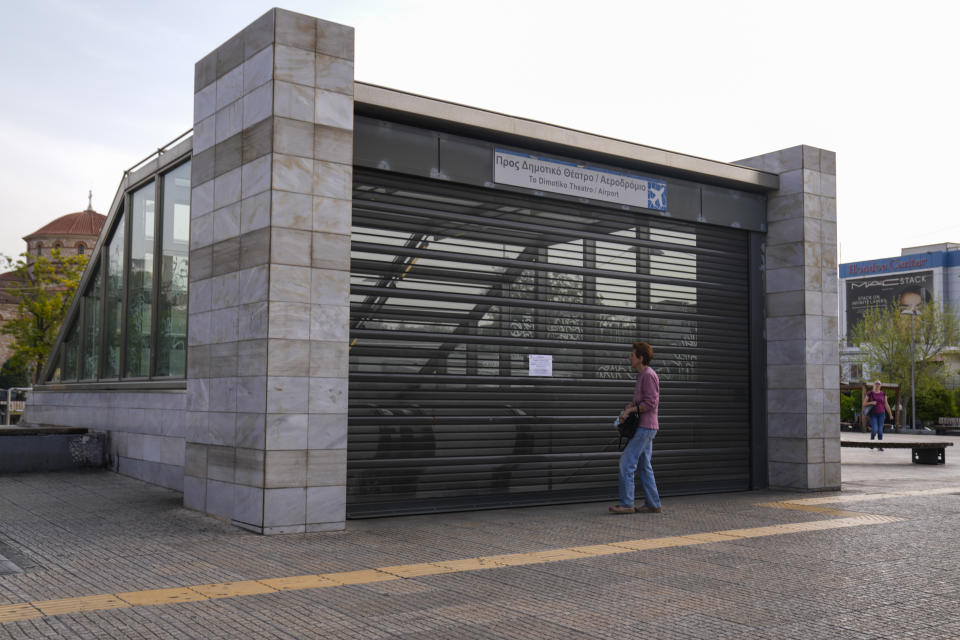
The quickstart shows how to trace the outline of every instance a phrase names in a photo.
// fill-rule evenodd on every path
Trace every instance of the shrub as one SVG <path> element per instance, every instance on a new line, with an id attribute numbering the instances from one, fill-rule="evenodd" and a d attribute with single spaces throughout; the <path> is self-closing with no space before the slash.
<path id="1" fill-rule="evenodd" d="M 934 423 L 941 417 L 955 416 L 958 412 L 954 401 L 953 394 L 942 386 L 937 385 L 928 388 L 918 393 L 916 399 L 916 415 L 919 423 Z"/>
<path id="2" fill-rule="evenodd" d="M 25 366 L 21 363 L 17 364 L 13 358 L 5 362 L 0 370 L 0 389 L 7 389 L 13 387 L 25 387 L 29 386 L 28 374 Z"/>
<path id="3" fill-rule="evenodd" d="M 858 389 L 853 391 L 842 392 L 840 398 L 841 421 L 852 422 L 857 422 L 857 417 L 861 410 L 861 393 Z"/>

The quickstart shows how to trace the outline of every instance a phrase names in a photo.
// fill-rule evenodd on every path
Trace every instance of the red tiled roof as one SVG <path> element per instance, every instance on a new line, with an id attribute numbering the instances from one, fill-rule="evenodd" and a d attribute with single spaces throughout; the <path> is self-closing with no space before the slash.
<path id="1" fill-rule="evenodd" d="M 21 285 L 22 281 L 18 273 L 14 271 L 4 273 L 0 274 L 0 304 L 18 304 L 19 298 L 12 294 L 10 289 L 15 289 Z"/>
<path id="2" fill-rule="evenodd" d="M 25 240 L 40 236 L 88 235 L 97 237 L 106 220 L 106 216 L 89 209 L 83 211 L 65 215 L 58 218 L 23 238 Z"/>

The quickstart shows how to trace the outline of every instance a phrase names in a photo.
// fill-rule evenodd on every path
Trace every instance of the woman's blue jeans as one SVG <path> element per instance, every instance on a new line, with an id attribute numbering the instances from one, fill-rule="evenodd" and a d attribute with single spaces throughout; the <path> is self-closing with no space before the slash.
<path id="1" fill-rule="evenodd" d="M 635 474 L 639 471 L 640 481 L 645 497 L 645 506 L 659 508 L 661 504 L 651 463 L 652 449 L 652 442 L 658 430 L 638 428 L 634 437 L 629 440 L 620 457 L 619 470 L 619 489 L 620 505 L 626 507 L 634 507 L 635 497 Z"/>
<path id="2" fill-rule="evenodd" d="M 885 413 L 876 414 L 872 413 L 869 416 L 869 420 L 871 428 L 871 441 L 875 436 L 878 440 L 882 440 Z"/>

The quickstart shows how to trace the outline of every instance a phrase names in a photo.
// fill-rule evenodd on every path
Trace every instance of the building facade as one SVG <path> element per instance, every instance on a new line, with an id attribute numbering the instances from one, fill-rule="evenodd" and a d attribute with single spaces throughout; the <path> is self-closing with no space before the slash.
<path id="1" fill-rule="evenodd" d="M 895 304 L 907 311 L 935 301 L 960 316 L 960 244 L 954 243 L 937 244 L 902 248 L 900 256 L 840 264 L 839 273 L 841 288 L 841 302 L 840 309 L 842 336 L 848 336 L 867 310 Z M 863 370 L 858 361 L 859 350 L 845 340 L 841 361 L 844 379 L 855 381 L 872 374 Z M 960 345 L 955 345 L 942 355 L 951 386 L 960 385 Z"/>
<path id="2" fill-rule="evenodd" d="M 107 217 L 92 209 L 92 194 L 86 210 L 69 214 L 59 217 L 23 238 L 26 243 L 27 260 L 32 262 L 40 255 L 50 260 L 54 249 L 58 249 L 62 256 L 82 255 L 89 252 L 95 244 Z M 19 301 L 17 294 L 18 283 L 15 272 L 0 273 L 0 326 L 17 317 Z M 11 355 L 12 336 L 0 333 L 0 364 L 4 363 Z"/>
<path id="3" fill-rule="evenodd" d="M 688 156 L 357 82 L 353 78 L 354 41 L 351 27 L 273 9 L 196 64 L 193 134 L 125 176 L 41 387 L 32 395 L 26 418 L 33 423 L 81 425 L 110 432 L 112 461 L 119 472 L 183 491 L 185 505 L 264 534 L 342 529 L 348 517 L 605 499 L 615 494 L 618 452 L 610 418 L 634 387 L 626 356 L 634 339 L 651 342 L 663 387 L 660 434 L 655 447 L 658 478 L 665 495 L 774 486 L 804 490 L 834 489 L 840 486 L 835 154 L 803 145 L 730 164 Z"/>
<path id="4" fill-rule="evenodd" d="M 15 293 L 18 283 L 15 272 L 0 273 L 0 326 L 16 318 L 19 313 L 19 300 Z M 12 354 L 13 337 L 6 334 L 0 333 L 0 366 L 8 360 Z"/>

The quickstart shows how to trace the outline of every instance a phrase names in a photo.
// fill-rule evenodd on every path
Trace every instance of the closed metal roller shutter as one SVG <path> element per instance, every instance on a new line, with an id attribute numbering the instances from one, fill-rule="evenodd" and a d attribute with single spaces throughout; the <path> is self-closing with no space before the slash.
<path id="1" fill-rule="evenodd" d="M 613 209 L 356 169 L 354 177 L 348 461 L 348 513 L 349 517 L 615 498 L 619 452 L 612 418 L 631 396 L 636 375 L 627 362 L 632 340 L 646 340 L 656 349 L 653 364 L 661 379 L 660 433 L 654 443 L 654 469 L 663 495 L 749 489 L 750 457 L 747 233 L 738 230 L 690 224 Z M 553 376 L 530 376 L 529 356 L 551 356 Z"/>

